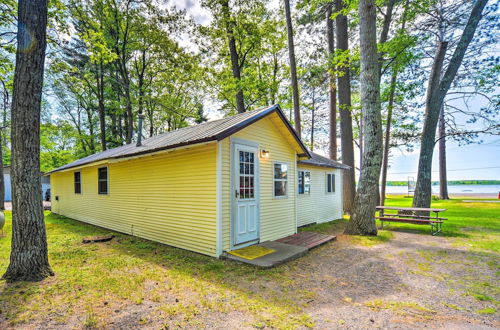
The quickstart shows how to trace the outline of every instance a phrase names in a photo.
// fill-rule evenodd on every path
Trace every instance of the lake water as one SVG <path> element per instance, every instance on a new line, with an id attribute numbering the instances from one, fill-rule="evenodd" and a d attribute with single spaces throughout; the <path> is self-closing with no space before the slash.
<path id="1" fill-rule="evenodd" d="M 500 185 L 448 185 L 448 192 L 451 194 L 498 194 L 500 191 Z M 387 186 L 386 191 L 387 194 L 403 194 L 407 193 L 407 186 Z M 432 193 L 439 193 L 439 185 L 432 185 Z"/>

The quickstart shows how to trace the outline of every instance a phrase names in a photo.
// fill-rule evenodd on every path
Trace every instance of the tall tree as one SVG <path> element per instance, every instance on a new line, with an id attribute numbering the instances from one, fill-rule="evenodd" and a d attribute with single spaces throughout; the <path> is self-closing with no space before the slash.
<path id="1" fill-rule="evenodd" d="M 445 125 L 444 106 L 442 106 L 439 116 L 439 160 L 439 177 L 440 191 L 439 195 L 440 199 L 449 199 L 448 191 L 447 176 L 446 151 L 446 130 Z"/>
<path id="2" fill-rule="evenodd" d="M 6 139 L 4 137 L 6 129 L 7 120 L 6 120 L 9 104 L 9 91 L 3 79 L 0 79 L 0 83 L 2 84 L 2 93 L 0 94 L 2 97 L 2 107 L 3 121 L 0 128 L 0 210 L 5 210 L 5 190 L 4 169 L 4 156 L 3 151 Z"/>
<path id="3" fill-rule="evenodd" d="M 300 105 L 299 88 L 298 83 L 294 41 L 292 21 L 290 5 L 290 0 L 284 0 L 285 8 L 287 30 L 288 40 L 288 47 L 291 81 L 293 102 L 294 118 L 295 129 L 300 138 L 301 135 L 301 126 Z"/>
<path id="4" fill-rule="evenodd" d="M 337 100 L 336 79 L 334 69 L 330 67 L 329 69 L 330 73 L 329 82 L 329 113 L 330 117 L 329 124 L 329 155 L 330 159 L 337 160 Z M 331 57 L 333 57 L 335 53 L 335 49 L 334 22 L 332 18 L 332 8 L 334 4 L 332 3 L 327 4 L 326 13 L 326 27 L 328 48 L 329 64 L 331 61 Z"/>
<path id="5" fill-rule="evenodd" d="M 429 81 L 426 102 L 425 120 L 421 141 L 417 180 L 413 202 L 413 207 L 429 207 L 431 202 L 431 188 L 432 160 L 435 143 L 435 137 L 438 120 L 442 105 L 461 64 L 467 49 L 474 36 L 477 27 L 481 18 L 483 10 L 488 0 L 476 0 L 473 6 L 467 22 L 459 41 L 454 51 L 448 66 L 444 72 L 441 80 L 440 77 L 448 43 L 443 40 L 439 41 Z"/>
<path id="6" fill-rule="evenodd" d="M 351 89 L 350 74 L 348 34 L 348 20 L 344 12 L 346 10 L 344 0 L 336 0 L 336 9 L 337 13 L 336 20 L 336 40 L 337 52 L 343 54 L 345 59 L 341 65 L 337 70 L 339 73 L 337 78 L 338 82 L 337 86 L 340 118 L 341 142 L 342 162 L 352 168 L 343 172 L 343 193 L 344 211 L 351 213 L 354 201 L 356 187 L 355 182 L 354 150 L 353 141 L 352 121 L 351 108 Z"/>
<path id="7" fill-rule="evenodd" d="M 13 193 L 12 238 L 10 263 L 6 272 L 2 277 L 8 281 L 37 281 L 53 274 L 48 259 L 48 253 L 42 201 L 42 195 L 40 171 L 40 116 L 46 42 L 47 12 L 47 0 L 20 0 L 18 4 L 18 23 L 16 61 L 12 107 L 12 189 Z"/>
<path id="8" fill-rule="evenodd" d="M 241 113 L 245 112 L 245 107 L 243 90 L 239 85 L 241 81 L 241 72 L 240 57 L 237 49 L 235 35 L 235 26 L 234 19 L 231 15 L 231 11 L 229 3 L 229 0 L 222 0 L 221 3 L 223 17 L 225 21 L 225 25 L 229 50 L 231 59 L 231 65 L 232 69 L 233 77 L 236 81 L 237 89 L 236 96 L 235 94 L 237 112 Z"/>
<path id="9" fill-rule="evenodd" d="M 391 69 L 391 75 L 389 85 L 389 91 L 386 122 L 384 138 L 384 147 L 381 174 L 381 184 L 379 205 L 385 205 L 387 174 L 389 162 L 389 150 L 391 146 L 390 142 L 391 138 L 391 129 L 393 118 L 393 114 L 398 76 L 402 60 L 400 55 L 406 53 L 400 49 L 396 49 L 396 54 L 393 59 L 393 63 Z M 387 6 L 383 27 L 379 40 L 380 43 L 385 43 L 387 40 L 390 26 L 390 22 L 392 19 L 392 12 L 394 8 L 394 0 L 390 0 Z M 408 1 L 405 1 L 401 22 L 401 26 L 397 34 L 394 39 L 404 35 L 406 26 L 408 5 Z M 381 80 L 383 63 L 381 58 L 380 69 L 380 78 Z M 408 42 L 403 42 L 402 48 L 405 49 L 409 46 Z M 384 52 L 381 52 L 381 56 L 383 56 Z"/>
<path id="10" fill-rule="evenodd" d="M 376 235 L 377 231 L 374 217 L 382 157 L 382 139 L 380 93 L 379 65 L 376 35 L 376 0 L 360 0 L 358 9 L 359 15 L 360 55 L 360 80 L 362 113 L 364 124 L 364 130 L 365 142 L 362 168 L 350 220 L 345 230 L 345 234 Z"/>

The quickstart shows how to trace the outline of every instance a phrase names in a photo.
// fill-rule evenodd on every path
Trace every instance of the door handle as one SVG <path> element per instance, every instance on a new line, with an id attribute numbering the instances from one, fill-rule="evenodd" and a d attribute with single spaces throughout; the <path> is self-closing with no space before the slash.
<path id="1" fill-rule="evenodd" d="M 235 197 L 238 198 L 239 194 L 238 190 L 235 190 Z"/>

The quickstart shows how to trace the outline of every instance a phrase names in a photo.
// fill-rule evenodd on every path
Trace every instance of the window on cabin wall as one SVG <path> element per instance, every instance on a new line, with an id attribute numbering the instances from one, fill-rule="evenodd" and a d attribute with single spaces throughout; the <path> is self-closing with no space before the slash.
<path id="1" fill-rule="evenodd" d="M 298 171 L 298 194 L 309 194 L 310 192 L 310 185 L 311 185 L 310 181 L 310 177 L 311 175 L 309 171 Z"/>
<path id="2" fill-rule="evenodd" d="M 108 194 L 108 167 L 98 168 L 98 193 L 101 194 Z"/>
<path id="3" fill-rule="evenodd" d="M 282 163 L 274 163 L 274 197 L 286 197 L 287 195 L 288 183 L 288 164 Z"/>
<path id="4" fill-rule="evenodd" d="M 81 172 L 74 172 L 74 193 L 77 194 L 81 194 Z"/>
<path id="5" fill-rule="evenodd" d="M 335 174 L 331 173 L 327 173 L 326 178 L 327 182 L 326 183 L 326 192 L 329 193 L 334 193 L 335 191 Z"/>

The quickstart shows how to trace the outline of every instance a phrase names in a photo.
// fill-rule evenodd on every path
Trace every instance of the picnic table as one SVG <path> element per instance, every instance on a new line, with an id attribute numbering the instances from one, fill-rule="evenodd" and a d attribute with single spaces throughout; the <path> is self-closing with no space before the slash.
<path id="1" fill-rule="evenodd" d="M 419 208 L 405 207 L 383 206 L 377 206 L 375 211 L 379 211 L 379 216 L 375 218 L 380 220 L 382 229 L 384 222 L 399 222 L 426 225 L 431 225 L 431 234 L 434 235 L 442 231 L 442 223 L 448 218 L 439 217 L 439 213 L 446 211 L 446 209 L 432 208 Z M 386 211 L 396 211 L 396 213 L 386 213 Z M 432 212 L 434 216 L 429 215 Z"/>

